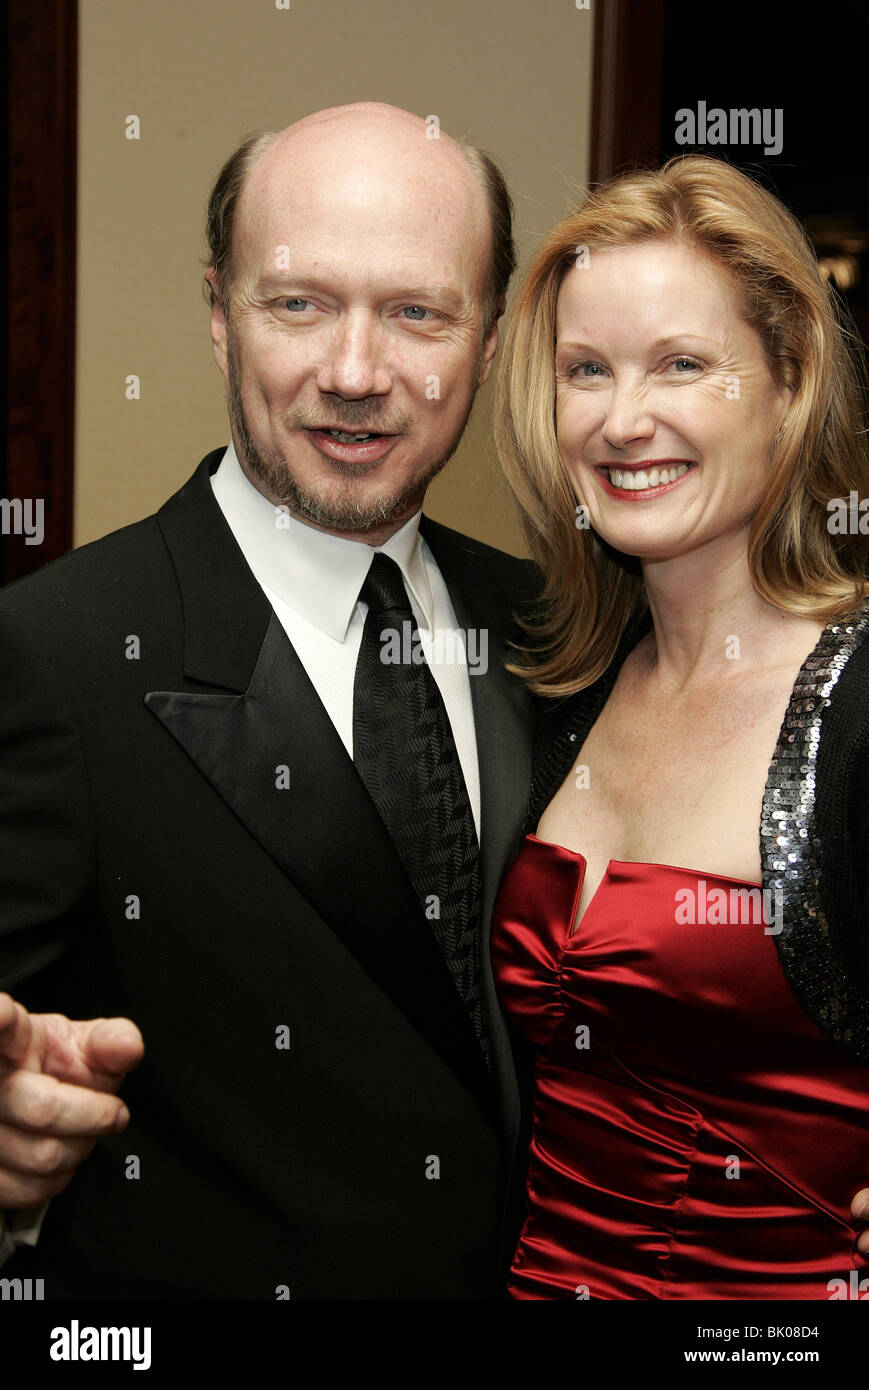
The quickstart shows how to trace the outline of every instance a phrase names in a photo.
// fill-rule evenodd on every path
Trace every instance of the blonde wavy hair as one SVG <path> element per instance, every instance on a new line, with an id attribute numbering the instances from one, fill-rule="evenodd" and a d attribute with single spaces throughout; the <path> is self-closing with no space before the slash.
<path id="1" fill-rule="evenodd" d="M 497 454 L 518 507 L 527 543 L 545 579 L 540 611 L 522 623 L 530 639 L 513 669 L 539 695 L 564 696 L 590 685 L 606 670 L 628 625 L 648 608 L 640 565 L 577 524 L 577 498 L 557 449 L 555 413 L 556 306 L 560 286 L 581 248 L 610 249 L 655 239 L 671 239 L 700 251 L 730 274 L 745 319 L 759 334 L 775 384 L 792 387 L 792 401 L 774 445 L 769 484 L 751 522 L 748 557 L 752 582 L 761 597 L 784 612 L 826 621 L 859 607 L 866 597 L 867 536 L 830 534 L 827 503 L 856 489 L 861 498 L 869 496 L 869 464 L 863 418 L 865 373 L 858 337 L 833 290 L 824 282 L 805 232 L 784 206 L 746 175 L 718 159 L 693 155 L 671 159 L 659 170 L 641 170 L 616 177 L 596 189 L 549 234 L 521 286 L 506 335 L 497 382 L 494 414 Z"/>

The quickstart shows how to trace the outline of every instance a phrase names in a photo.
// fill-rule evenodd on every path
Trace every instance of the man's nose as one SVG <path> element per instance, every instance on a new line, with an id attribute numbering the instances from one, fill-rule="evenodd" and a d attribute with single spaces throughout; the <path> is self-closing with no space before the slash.
<path id="1" fill-rule="evenodd" d="M 606 400 L 601 430 L 604 440 L 616 448 L 624 448 L 634 441 L 648 438 L 654 434 L 655 424 L 650 410 L 646 392 L 635 385 L 614 386 Z"/>
<path id="2" fill-rule="evenodd" d="M 321 391 L 349 398 L 356 398 L 387 393 L 391 386 L 391 375 L 385 358 L 386 346 L 380 325 L 366 313 L 353 313 L 342 317 L 334 328 L 326 361 L 321 366 L 318 382 Z"/>

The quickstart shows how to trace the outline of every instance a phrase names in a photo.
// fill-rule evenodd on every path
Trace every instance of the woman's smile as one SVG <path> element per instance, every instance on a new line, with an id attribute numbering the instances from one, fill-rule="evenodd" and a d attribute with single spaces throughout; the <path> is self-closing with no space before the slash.
<path id="1" fill-rule="evenodd" d="M 670 492 L 682 483 L 697 466 L 695 462 L 668 459 L 664 460 L 644 460 L 634 464 L 595 465 L 595 471 L 605 491 L 610 495 L 626 501 L 636 501 L 652 499 Z"/>

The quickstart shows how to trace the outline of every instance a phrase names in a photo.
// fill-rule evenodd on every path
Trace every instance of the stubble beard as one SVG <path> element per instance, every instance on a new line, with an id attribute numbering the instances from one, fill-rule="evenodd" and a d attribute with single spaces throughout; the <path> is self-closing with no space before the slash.
<path id="1" fill-rule="evenodd" d="M 430 484 L 454 455 L 466 428 L 481 375 L 483 355 L 480 351 L 469 405 L 461 424 L 446 453 L 435 462 L 428 464 L 399 487 L 359 497 L 352 480 L 366 477 L 378 464 L 349 464 L 329 459 L 330 471 L 337 476 L 315 491 L 300 485 L 286 459 L 279 453 L 264 454 L 256 444 L 247 425 L 242 402 L 239 366 L 235 346 L 230 336 L 227 345 L 228 373 L 227 400 L 233 436 L 239 448 L 243 467 L 275 505 L 286 507 L 290 514 L 330 531 L 345 533 L 365 533 L 411 515 L 418 509 Z M 378 422 L 383 425 L 382 433 L 407 433 L 412 423 L 410 417 L 385 421 L 380 397 L 353 401 L 336 396 L 324 399 L 324 409 L 331 409 L 330 418 L 350 433 L 362 423 L 372 428 Z M 312 424 L 308 413 L 296 408 L 289 410 L 285 422 L 289 429 L 300 429 Z"/>

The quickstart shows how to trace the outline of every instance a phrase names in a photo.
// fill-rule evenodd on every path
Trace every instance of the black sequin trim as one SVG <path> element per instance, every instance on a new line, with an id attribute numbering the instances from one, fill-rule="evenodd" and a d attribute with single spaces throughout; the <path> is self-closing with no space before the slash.
<path id="1" fill-rule="evenodd" d="M 860 1055 L 869 1056 L 869 1006 L 863 992 L 854 988 L 821 903 L 821 845 L 815 818 L 815 786 L 818 754 L 822 738 L 823 712 L 829 705 L 831 692 L 869 629 L 869 607 L 827 623 L 815 647 L 798 674 L 771 763 L 762 806 L 760 841 L 763 887 L 770 892 L 784 929 L 774 937 L 784 972 L 797 999 L 827 1036 Z"/>

